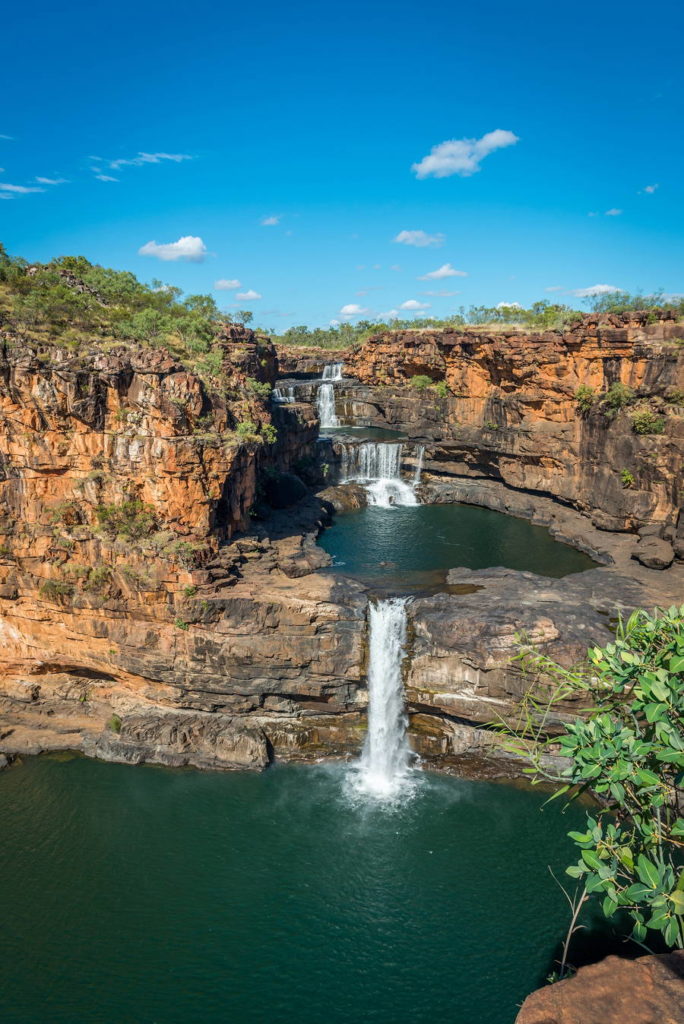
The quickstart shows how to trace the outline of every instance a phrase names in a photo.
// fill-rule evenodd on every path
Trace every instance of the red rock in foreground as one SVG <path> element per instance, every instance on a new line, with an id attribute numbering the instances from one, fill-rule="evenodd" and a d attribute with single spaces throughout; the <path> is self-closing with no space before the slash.
<path id="1" fill-rule="evenodd" d="M 682 1024 L 684 1020 L 684 950 L 668 954 L 645 956 L 633 961 L 611 956 L 596 964 L 581 968 L 573 978 L 543 988 L 531 994 L 524 1002 L 514 1024 Z"/>

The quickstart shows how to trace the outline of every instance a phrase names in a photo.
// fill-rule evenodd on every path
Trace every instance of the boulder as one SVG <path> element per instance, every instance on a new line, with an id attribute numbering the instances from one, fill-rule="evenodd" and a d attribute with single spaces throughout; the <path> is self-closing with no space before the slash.
<path id="1" fill-rule="evenodd" d="M 514 1024 L 680 1024 L 684 1019 L 684 951 L 677 951 L 669 954 L 645 956 L 633 961 L 611 956 L 598 963 L 581 968 L 574 977 L 537 990 L 526 998 Z"/>
<path id="2" fill-rule="evenodd" d="M 666 569 L 671 565 L 676 555 L 671 544 L 661 538 L 647 535 L 640 539 L 633 552 L 633 557 L 643 565 L 652 569 Z"/>

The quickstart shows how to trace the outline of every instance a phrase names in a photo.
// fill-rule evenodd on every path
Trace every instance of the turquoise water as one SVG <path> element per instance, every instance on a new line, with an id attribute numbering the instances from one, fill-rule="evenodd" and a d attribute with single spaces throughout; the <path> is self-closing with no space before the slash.
<path id="1" fill-rule="evenodd" d="M 3 897 L 0 936 L 0 1013 L 4 1024 L 194 1024 L 220 1022 L 235 1024 L 435 1024 L 511 1024 L 524 996 L 545 979 L 551 953 L 567 925 L 565 903 L 546 866 L 561 870 L 574 856 L 566 832 L 580 823 L 579 808 L 563 814 L 555 802 L 542 809 L 544 794 L 501 785 L 425 775 L 412 802 L 395 812 L 349 804 L 343 795 L 342 767 L 279 767 L 263 774 L 174 771 L 150 766 L 130 767 L 54 756 L 33 759 L 0 774 Z"/>
<path id="2" fill-rule="evenodd" d="M 336 516 L 334 524 L 320 535 L 319 544 L 336 559 L 332 570 L 372 581 L 394 582 L 407 590 L 444 578 L 444 570 L 452 568 L 482 569 L 499 566 L 517 570 L 526 570 L 550 577 L 560 577 L 592 568 L 596 565 L 589 556 L 553 539 L 547 531 L 524 520 L 475 506 L 447 504 L 388 508 L 370 507 Z"/>

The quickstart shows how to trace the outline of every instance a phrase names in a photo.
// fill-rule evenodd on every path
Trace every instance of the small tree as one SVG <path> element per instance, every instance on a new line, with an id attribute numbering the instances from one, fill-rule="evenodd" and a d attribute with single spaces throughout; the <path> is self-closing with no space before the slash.
<path id="1" fill-rule="evenodd" d="M 684 821 L 680 805 L 684 771 L 684 606 L 654 612 L 636 611 L 625 624 L 620 623 L 614 643 L 590 649 L 586 665 L 568 671 L 537 652 L 525 650 L 521 656 L 524 666 L 553 681 L 545 699 L 528 693 L 520 725 L 508 746 L 531 762 L 533 781 L 552 781 L 560 787 L 555 795 L 568 794 L 571 799 L 590 791 L 601 803 L 586 819 L 586 831 L 569 833 L 579 852 L 579 860 L 567 868 L 567 874 L 579 881 L 580 888 L 572 903 L 574 914 L 560 969 L 564 972 L 568 945 L 581 905 L 591 898 L 599 898 L 606 918 L 624 910 L 633 920 L 632 938 L 644 948 L 649 933 L 659 933 L 669 947 L 684 948 Z M 564 726 L 559 736 L 548 737 L 547 729 L 560 704 L 580 699 L 584 706 L 579 717 Z M 558 772 L 548 767 L 550 749 L 566 758 L 567 766 Z"/>

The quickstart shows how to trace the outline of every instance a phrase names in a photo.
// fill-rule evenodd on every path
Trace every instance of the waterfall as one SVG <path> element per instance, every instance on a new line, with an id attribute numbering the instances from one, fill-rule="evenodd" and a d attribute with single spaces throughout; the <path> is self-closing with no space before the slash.
<path id="1" fill-rule="evenodd" d="M 285 388 L 278 387 L 273 389 L 271 394 L 274 401 L 278 403 L 285 404 L 294 403 L 296 400 L 295 386 L 289 386 Z"/>
<path id="2" fill-rule="evenodd" d="M 423 445 L 419 445 L 417 451 L 417 457 L 413 481 L 413 485 L 414 489 L 420 485 L 425 448 Z"/>
<path id="3" fill-rule="evenodd" d="M 395 506 L 414 506 L 418 504 L 412 486 L 401 479 L 401 469 L 403 445 L 377 442 L 366 442 L 359 445 L 342 445 L 341 472 L 341 482 L 357 481 L 365 485 L 369 505 L 387 508 Z"/>
<path id="4" fill-rule="evenodd" d="M 404 660 L 407 625 L 406 598 L 393 598 L 369 604 L 368 731 L 355 782 L 357 791 L 383 799 L 395 798 L 405 788 L 411 755 L 406 732 L 408 723 L 404 705 L 402 666 Z"/>
<path id="5" fill-rule="evenodd" d="M 342 379 L 343 362 L 338 362 L 336 363 L 328 364 L 324 366 L 322 374 L 322 380 L 327 381 L 337 381 Z"/>
<path id="6" fill-rule="evenodd" d="M 332 383 L 323 383 L 318 387 L 317 400 L 317 407 L 321 428 L 327 428 L 339 426 L 339 420 L 335 412 L 335 397 L 334 388 Z"/>
<path id="7" fill-rule="evenodd" d="M 322 382 L 318 388 L 317 401 L 317 406 L 320 424 L 322 429 L 340 426 L 335 410 L 335 394 L 333 381 L 338 381 L 342 379 L 343 362 L 339 362 L 325 365 L 321 376 Z"/>

